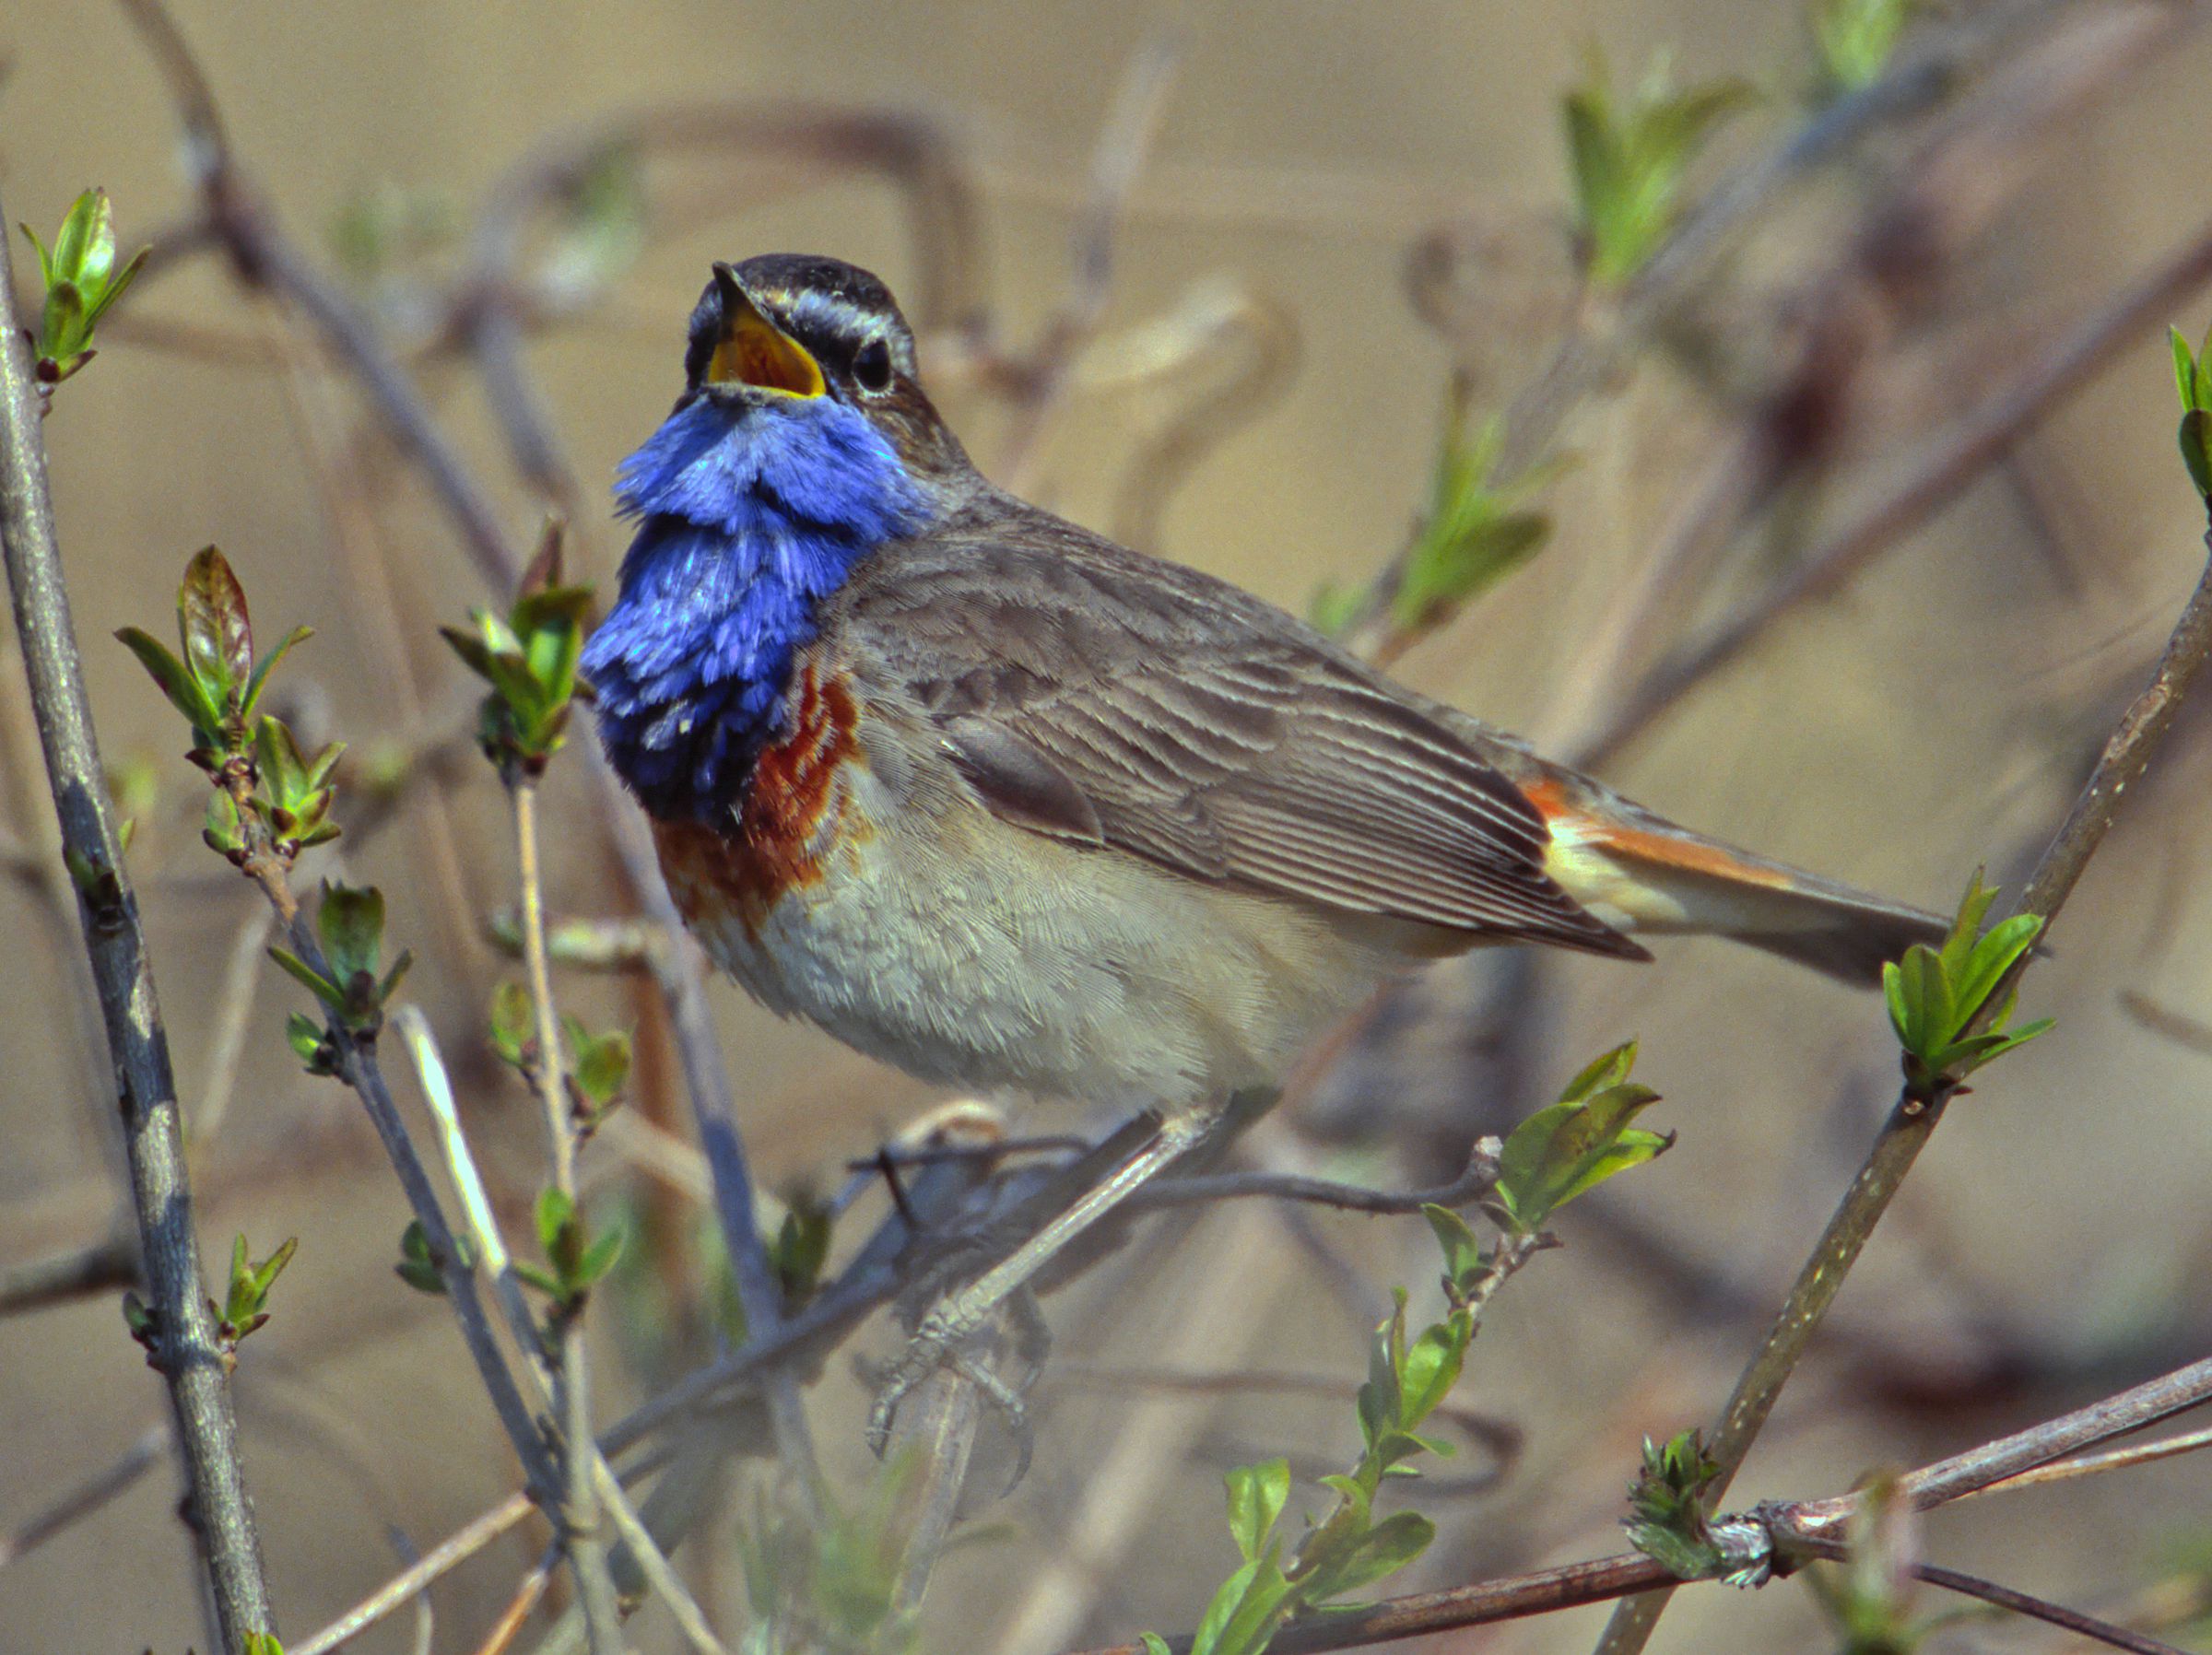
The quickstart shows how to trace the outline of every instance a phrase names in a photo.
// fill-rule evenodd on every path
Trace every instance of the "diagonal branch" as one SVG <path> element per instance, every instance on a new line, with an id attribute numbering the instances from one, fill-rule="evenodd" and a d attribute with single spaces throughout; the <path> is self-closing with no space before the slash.
<path id="1" fill-rule="evenodd" d="M 1791 1290 L 1782 1310 L 1727 1403 L 1711 1451 L 1721 1471 L 1710 1492 L 1717 1500 L 1743 1461 L 1858 1256 L 1944 1112 L 1943 1097 L 1924 1097 L 1908 1086 Z M 2207 563 L 2147 685 L 2124 713 L 2075 805 L 2042 855 L 2022 893 L 2018 911 L 2054 919 L 2114 821 L 2123 794 L 2144 772 L 2164 742 L 2183 698 L 2212 651 L 2212 561 Z M 1635 1655 L 1644 1648 L 1672 1589 L 1647 1596 L 1618 1610 L 1598 1647 L 1598 1655 Z M 2024 955 L 1985 1004 L 1989 1015 L 2004 1005 L 2032 955 Z"/>
<path id="2" fill-rule="evenodd" d="M 1913 1579 L 2064 1629 L 2111 1648 L 2130 1651 L 2135 1655 L 2186 1655 L 2173 1645 L 1985 1579 L 1939 1566 L 1914 1563 L 1907 1566 L 1907 1572 Z M 1846 1546 L 1839 1541 L 1810 1542 L 1808 1549 L 1830 1560 L 1842 1561 L 1849 1555 Z"/>
<path id="3" fill-rule="evenodd" d="M 228 1649 L 242 1649 L 247 1634 L 271 1630 L 270 1608 L 222 1353 L 218 1346 L 200 1262 L 173 1073 L 140 918 L 120 845 L 86 692 L 57 545 L 31 362 L 17 310 L 11 261 L 0 249 L 0 538 L 62 840 L 80 877 L 80 916 L 112 1059 L 154 1330 L 149 1357 L 168 1384 L 186 1464 L 188 1504 L 208 1569 L 221 1635 Z"/>

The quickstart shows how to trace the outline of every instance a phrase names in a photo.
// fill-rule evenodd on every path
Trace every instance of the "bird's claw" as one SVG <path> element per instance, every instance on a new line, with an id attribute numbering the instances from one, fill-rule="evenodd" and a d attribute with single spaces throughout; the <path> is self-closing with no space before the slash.
<path id="1" fill-rule="evenodd" d="M 1016 1466 L 1008 1483 L 1009 1491 L 1027 1473 L 1033 1449 L 1033 1437 L 1022 1391 L 994 1370 L 988 1362 L 963 1348 L 964 1342 L 976 1332 L 975 1325 L 959 1316 L 958 1305 L 945 1302 L 931 1311 L 918 1325 L 904 1352 L 881 1378 L 865 1432 L 868 1446 L 879 1459 L 887 1450 L 899 1405 L 917 1387 L 938 1371 L 949 1371 L 972 1385 L 999 1415 L 1016 1447 Z M 1032 1303 L 1022 1305 L 1025 1351 L 1039 1342 Z"/>

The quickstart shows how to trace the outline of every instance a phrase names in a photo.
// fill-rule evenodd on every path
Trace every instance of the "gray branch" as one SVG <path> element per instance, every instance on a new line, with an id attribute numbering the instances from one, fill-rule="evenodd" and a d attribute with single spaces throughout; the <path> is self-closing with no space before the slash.
<path id="1" fill-rule="evenodd" d="M 241 1463 L 223 1354 L 218 1345 L 199 1259 L 172 1069 L 137 907 L 122 855 L 85 688 L 55 534 L 32 363 L 17 310 L 11 263 L 0 248 L 0 537 L 41 741 L 65 847 L 92 876 L 82 882 L 80 915 L 112 1062 L 154 1330 L 150 1357 L 168 1385 L 183 1451 L 189 1513 L 203 1549 L 224 1645 L 241 1650 L 247 1633 L 272 1629 L 263 1564 Z"/>

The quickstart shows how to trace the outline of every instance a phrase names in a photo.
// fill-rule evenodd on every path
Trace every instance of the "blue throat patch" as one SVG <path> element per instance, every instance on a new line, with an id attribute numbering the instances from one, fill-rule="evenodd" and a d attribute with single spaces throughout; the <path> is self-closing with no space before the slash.
<path id="1" fill-rule="evenodd" d="M 746 410 L 700 398 L 673 414 L 619 469 L 615 493 L 620 511 L 642 522 L 621 568 L 619 599 L 587 644 L 581 664 L 596 690 L 599 727 L 613 766 L 656 816 L 706 819 L 738 804 L 756 757 L 788 728 L 787 700 L 796 652 L 818 635 L 818 607 L 879 544 L 912 534 L 927 521 L 927 502 L 886 440 L 858 413 L 824 397 Z"/>

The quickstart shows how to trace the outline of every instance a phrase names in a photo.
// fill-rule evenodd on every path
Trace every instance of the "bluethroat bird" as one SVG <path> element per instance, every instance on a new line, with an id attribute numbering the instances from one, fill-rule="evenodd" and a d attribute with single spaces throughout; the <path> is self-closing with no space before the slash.
<path id="1" fill-rule="evenodd" d="M 1855 982 L 1947 928 L 1939 919 L 1685 830 L 1475 719 L 1400 686 L 1298 619 L 1210 575 L 1126 549 L 998 489 L 977 471 L 917 381 L 913 339 L 890 293 L 872 274 L 828 258 L 776 254 L 717 265 L 690 320 L 684 389 L 670 416 L 618 472 L 618 502 L 639 524 L 613 606 L 583 654 L 609 758 L 650 815 L 670 890 L 708 952 L 759 1000 L 927 1081 L 1157 1111 L 1159 1130 L 1068 1211 L 924 1318 L 873 1422 L 879 1442 L 892 1403 L 1071 1238 L 1198 1140 L 1230 1100 L 1278 1087 L 1300 1053 L 1394 976 L 1485 944 L 1529 942 L 1644 961 L 1643 933 L 1719 933 Z"/>

